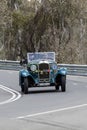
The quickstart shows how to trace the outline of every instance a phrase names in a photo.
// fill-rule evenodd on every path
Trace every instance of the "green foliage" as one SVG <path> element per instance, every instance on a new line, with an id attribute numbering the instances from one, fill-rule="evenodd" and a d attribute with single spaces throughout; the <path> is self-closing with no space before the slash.
<path id="1" fill-rule="evenodd" d="M 3 54 L 5 58 L 9 59 L 16 60 L 18 56 L 21 57 L 27 53 L 29 50 L 29 52 L 42 51 L 54 51 L 58 54 L 57 55 L 58 62 L 71 63 L 87 63 L 87 59 L 86 54 L 87 56 L 87 51 L 86 47 L 82 47 L 87 45 L 87 25 L 86 4 L 86 0 L 57 0 L 45 0 L 41 2 L 40 4 L 38 0 L 31 0 L 30 2 L 26 0 L 0 0 L 0 20 L 1 18 L 0 25 L 0 44 L 3 48 L 2 44 L 4 44 L 4 50 L 6 47 L 5 53 Z"/>
<path id="2" fill-rule="evenodd" d="M 17 28 L 18 29 L 22 28 L 27 24 L 29 20 L 29 16 L 23 15 L 21 12 L 17 11 L 19 12 L 14 12 L 12 15 L 13 22 L 12 25 L 13 23 L 13 28 Z"/>

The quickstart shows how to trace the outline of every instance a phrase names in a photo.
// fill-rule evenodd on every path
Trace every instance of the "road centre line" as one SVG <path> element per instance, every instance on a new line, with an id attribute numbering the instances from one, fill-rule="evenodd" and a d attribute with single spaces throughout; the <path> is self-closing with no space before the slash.
<path id="1" fill-rule="evenodd" d="M 16 119 L 22 119 L 32 117 L 36 117 L 37 116 L 49 114 L 57 112 L 62 112 L 63 111 L 75 109 L 87 106 L 87 104 L 82 104 L 80 105 L 69 107 L 62 108 L 54 110 L 43 112 L 32 114 L 29 115 L 16 117 Z"/>
<path id="2" fill-rule="evenodd" d="M 12 97 L 7 100 L 6 100 L 2 102 L 0 102 L 0 105 L 2 105 L 13 102 L 17 100 L 21 97 L 21 94 L 18 92 L 3 85 L 0 85 L 0 88 L 7 92 L 11 93 L 12 95 Z"/>
<path id="3" fill-rule="evenodd" d="M 5 101 L 1 102 L 0 101 L 0 105 L 8 103 L 12 101 L 16 96 L 16 94 L 12 92 L 11 91 L 6 89 L 6 88 L 0 86 L 0 88 L 7 92 L 11 93 L 13 96 L 9 99 Z"/>

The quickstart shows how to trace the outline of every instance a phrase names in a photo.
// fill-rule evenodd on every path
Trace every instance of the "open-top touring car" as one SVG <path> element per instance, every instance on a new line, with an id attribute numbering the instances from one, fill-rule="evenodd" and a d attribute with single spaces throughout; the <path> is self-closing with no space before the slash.
<path id="1" fill-rule="evenodd" d="M 28 89 L 31 87 L 42 87 L 51 86 L 55 86 L 55 89 L 58 90 L 59 90 L 59 87 L 61 87 L 61 91 L 64 92 L 66 91 L 66 75 L 67 71 L 66 68 L 58 68 L 58 66 L 56 62 L 55 61 L 55 53 L 53 52 L 38 52 L 36 53 L 27 53 L 27 63 L 25 68 L 21 70 L 20 69 L 19 76 L 19 84 L 21 87 L 21 91 L 25 94 L 29 93 L 28 92 Z"/>

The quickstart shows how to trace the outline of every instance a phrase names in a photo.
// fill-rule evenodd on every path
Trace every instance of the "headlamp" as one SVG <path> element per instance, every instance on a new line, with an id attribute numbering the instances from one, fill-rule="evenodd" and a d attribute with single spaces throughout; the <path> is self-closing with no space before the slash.
<path id="1" fill-rule="evenodd" d="M 30 68 L 31 71 L 36 71 L 37 68 L 36 65 L 31 65 Z"/>

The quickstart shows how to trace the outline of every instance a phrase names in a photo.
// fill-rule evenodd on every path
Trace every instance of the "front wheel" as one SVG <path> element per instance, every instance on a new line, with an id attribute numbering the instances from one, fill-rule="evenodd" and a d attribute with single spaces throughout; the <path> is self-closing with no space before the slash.
<path id="1" fill-rule="evenodd" d="M 24 94 L 28 94 L 28 78 L 24 78 Z"/>
<path id="2" fill-rule="evenodd" d="M 56 92 L 57 91 L 59 91 L 59 84 L 55 85 Z"/>
<path id="3" fill-rule="evenodd" d="M 22 84 L 21 89 L 22 94 L 24 91 L 24 86 Z"/>
<path id="4" fill-rule="evenodd" d="M 66 90 L 66 76 L 61 76 L 61 88 L 62 92 L 65 92 Z"/>

